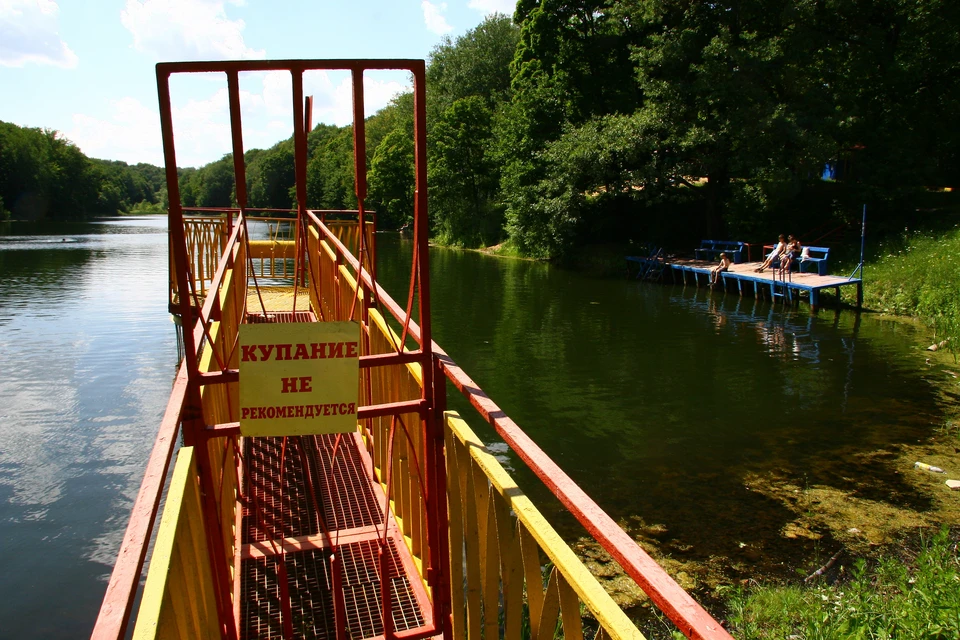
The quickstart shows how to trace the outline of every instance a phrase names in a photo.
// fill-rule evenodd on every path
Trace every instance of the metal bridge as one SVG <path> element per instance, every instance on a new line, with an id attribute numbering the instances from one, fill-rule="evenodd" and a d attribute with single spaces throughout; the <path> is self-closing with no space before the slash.
<path id="1" fill-rule="evenodd" d="M 96 638 L 166 638 L 606 638 L 642 638 L 641 634 L 457 413 L 446 409 L 448 387 L 465 396 L 480 420 L 486 421 L 688 638 L 731 637 L 519 428 L 431 338 L 428 262 L 424 62 L 341 60 L 166 63 L 157 66 L 168 193 L 171 254 L 171 310 L 181 319 L 183 357 L 92 637 Z M 360 328 L 356 429 L 340 434 L 244 436 L 238 401 L 241 383 L 238 345 L 246 324 L 356 322 Z M 367 188 L 362 73 L 374 69 L 403 69 L 413 74 L 415 114 L 415 242 L 406 304 L 398 304 L 377 284 L 374 241 L 375 217 L 363 208 Z M 229 94 L 237 207 L 185 217 L 179 194 L 169 84 L 173 74 L 214 72 L 225 78 Z M 288 221 L 274 222 L 267 240 L 251 239 L 250 227 L 262 223 L 247 202 L 239 87 L 241 73 L 279 70 L 292 74 L 297 207 Z M 353 76 L 356 212 L 310 210 L 306 192 L 307 132 L 311 129 L 310 102 L 303 94 L 304 71 L 346 68 Z M 141 588 L 141 575 L 149 552 L 149 570 Z"/>

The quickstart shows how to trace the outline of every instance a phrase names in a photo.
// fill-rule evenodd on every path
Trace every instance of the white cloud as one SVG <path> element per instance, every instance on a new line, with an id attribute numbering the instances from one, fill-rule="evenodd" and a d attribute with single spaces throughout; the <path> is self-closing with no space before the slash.
<path id="1" fill-rule="evenodd" d="M 110 116 L 108 120 L 102 120 L 83 114 L 73 114 L 73 128 L 66 133 L 66 137 L 76 144 L 85 154 L 91 157 L 125 161 L 130 163 L 145 162 L 162 165 L 162 149 L 158 111 L 146 107 L 133 97 L 128 97 L 110 102 Z"/>
<path id="2" fill-rule="evenodd" d="M 0 65 L 11 67 L 22 67 L 29 63 L 70 68 L 77 67 L 78 57 L 58 35 L 59 8 L 56 2 L 49 0 L 0 0 Z"/>
<path id="3" fill-rule="evenodd" d="M 512 17 L 516 9 L 517 0 L 470 0 L 468 4 L 469 8 L 479 11 L 485 14 L 501 13 Z"/>
<path id="4" fill-rule="evenodd" d="M 313 119 L 314 123 L 322 122 L 342 126 L 353 123 L 353 106 L 352 83 L 349 78 L 345 78 L 335 86 L 326 76 L 323 81 L 304 84 L 314 96 L 314 108 Z M 410 90 L 410 86 L 396 81 L 381 81 L 364 75 L 364 97 L 365 117 L 369 117 L 387 105 L 393 97 L 400 93 Z"/>
<path id="5" fill-rule="evenodd" d="M 102 119 L 82 114 L 73 114 L 73 128 L 65 133 L 87 156 L 125 161 L 129 163 L 146 162 L 162 166 L 163 157 L 158 110 L 145 106 L 135 98 L 127 97 L 110 103 L 108 117 Z M 178 166 L 200 166 L 219 159 L 232 150 L 227 88 L 223 85 L 213 93 L 179 100 L 175 95 L 172 113 Z M 260 83 L 242 81 L 240 96 L 245 149 L 266 148 L 292 135 L 291 78 L 289 72 L 271 72 L 260 75 Z M 350 77 L 346 76 L 332 80 L 326 72 L 310 72 L 304 76 L 304 95 L 314 95 L 313 121 L 343 126 L 352 123 L 352 94 Z M 392 98 L 411 87 L 398 81 L 364 77 L 365 112 L 368 117 L 388 104 Z"/>
<path id="6" fill-rule="evenodd" d="M 437 4 L 432 3 L 427 0 L 423 0 L 421 4 L 427 29 L 435 34 L 442 35 L 454 30 L 447 22 L 443 14 L 447 11 L 448 6 L 446 2 L 441 2 Z"/>
<path id="7" fill-rule="evenodd" d="M 202 60 L 257 59 L 265 58 L 265 50 L 252 49 L 245 44 L 242 32 L 245 27 L 244 20 L 228 20 L 222 0 L 127 0 L 125 8 L 121 12 L 121 23 L 132 33 L 134 48 L 162 60 Z"/>
<path id="8" fill-rule="evenodd" d="M 312 120 L 314 124 L 321 123 L 333 124 L 337 126 L 353 124 L 353 106 L 352 81 L 348 73 L 336 74 L 343 77 L 333 77 L 325 71 L 312 71 L 304 74 L 304 96 L 314 96 Z M 265 105 L 269 113 L 274 116 L 282 116 L 286 122 L 291 122 L 291 83 L 290 74 L 285 72 L 272 72 L 265 75 L 263 96 Z M 412 89 L 410 84 L 391 80 L 379 80 L 368 75 L 363 76 L 365 117 L 369 117 L 387 105 L 394 96 Z"/>

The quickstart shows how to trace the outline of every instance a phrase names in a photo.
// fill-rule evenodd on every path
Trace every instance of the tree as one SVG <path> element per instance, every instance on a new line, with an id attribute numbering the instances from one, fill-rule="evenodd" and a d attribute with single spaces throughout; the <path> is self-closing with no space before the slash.
<path id="1" fill-rule="evenodd" d="M 353 152 L 352 125 L 343 128 L 328 130 L 318 143 L 313 156 L 308 162 L 307 171 L 307 199 L 309 208 L 326 209 L 356 209 L 355 172 L 353 164 Z"/>
<path id="2" fill-rule="evenodd" d="M 289 209 L 294 207 L 291 188 L 295 181 L 295 175 L 293 145 L 291 139 L 279 143 L 270 149 L 256 155 L 252 162 L 247 165 L 247 182 L 249 206 L 266 208 Z"/>
<path id="3" fill-rule="evenodd" d="M 368 195 L 366 205 L 367 209 L 378 211 L 378 227 L 386 229 L 396 229 L 413 220 L 415 179 L 414 170 L 413 117 L 414 109 L 412 93 L 404 93 L 393 98 L 389 104 L 367 120 L 365 126 L 369 170 L 368 175 Z"/>
<path id="4" fill-rule="evenodd" d="M 495 12 L 486 17 L 482 23 L 454 41 L 447 37 L 431 51 L 427 77 L 430 94 L 431 115 L 442 113 L 452 105 L 456 100 L 472 96 L 481 96 L 487 99 L 491 105 L 508 100 L 510 96 L 510 64 L 514 56 L 520 32 L 509 17 Z"/>
<path id="5" fill-rule="evenodd" d="M 434 231 L 443 242 L 474 246 L 498 243 L 503 237 L 503 208 L 499 201 L 500 166 L 493 151 L 497 141 L 494 131 L 494 115 L 509 103 L 512 90 L 510 83 L 510 62 L 514 56 L 520 32 L 510 18 L 501 14 L 494 14 L 486 18 L 479 26 L 453 41 L 447 39 L 432 51 L 427 73 L 429 114 L 431 123 L 429 131 L 428 159 L 431 223 Z"/>
<path id="6" fill-rule="evenodd" d="M 192 176 L 191 181 L 196 198 L 196 207 L 218 207 L 227 208 L 235 205 L 234 188 L 234 172 L 232 154 L 227 154 L 220 160 L 206 165 L 198 170 Z"/>
<path id="7" fill-rule="evenodd" d="M 431 200 L 431 213 L 435 231 L 442 242 L 459 243 L 469 246 L 490 245 L 500 241 L 502 232 L 502 210 L 494 203 L 498 187 L 498 174 L 489 152 L 492 145 L 491 110 L 481 96 L 470 96 L 455 101 L 433 125 L 431 153 L 428 176 Z"/>
<path id="8" fill-rule="evenodd" d="M 412 133 L 403 127 L 398 127 L 386 135 L 379 144 L 374 154 L 368 178 L 368 190 L 371 207 L 378 212 L 378 226 L 387 229 L 395 229 L 413 221 L 415 184 L 414 167 L 414 147 Z"/>
<path id="9" fill-rule="evenodd" d="M 510 237 L 522 252 L 539 257 L 556 256 L 568 241 L 558 244 L 558 236 L 549 230 L 538 203 L 537 186 L 547 175 L 543 154 L 548 145 L 559 138 L 568 126 L 580 126 L 594 117 L 608 114 L 632 112 L 639 104 L 639 94 L 628 57 L 632 34 L 604 0 L 579 0 L 571 3 L 558 0 L 524 0 L 518 3 L 515 17 L 520 27 L 520 36 L 512 66 L 512 95 L 510 104 L 499 110 L 495 121 L 496 159 L 501 168 L 501 193 L 507 204 L 506 219 Z"/>

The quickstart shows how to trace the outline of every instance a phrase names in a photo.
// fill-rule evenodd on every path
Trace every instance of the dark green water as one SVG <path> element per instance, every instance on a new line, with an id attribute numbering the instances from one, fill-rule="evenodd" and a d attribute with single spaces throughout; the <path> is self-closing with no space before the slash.
<path id="1" fill-rule="evenodd" d="M 779 529 L 796 517 L 779 503 L 746 488 L 745 477 L 773 471 L 799 485 L 823 484 L 857 492 L 857 496 L 925 508 L 928 502 L 905 485 L 889 466 L 857 455 L 886 446 L 925 438 L 944 418 L 930 379 L 944 374 L 926 367 L 915 330 L 902 324 L 830 309 L 812 317 L 806 305 L 795 310 L 719 292 L 617 280 L 598 280 L 533 262 L 499 259 L 472 252 L 436 250 L 430 252 L 436 340 L 559 465 L 617 520 L 659 525 L 662 548 L 685 559 L 704 561 L 716 556 L 750 561 L 748 578 L 756 571 L 793 576 L 798 565 L 817 551 L 811 540 L 784 540 Z M 568 538 L 582 533 L 512 455 L 507 455 L 527 488 Z M 409 244 L 385 235 L 380 242 L 381 277 L 390 290 L 405 291 L 406 280 L 388 280 L 394 256 L 409 257 Z M 490 430 L 473 421 L 485 440 L 496 440 Z M 466 416 L 472 410 L 462 401 L 454 406 Z"/>
<path id="2" fill-rule="evenodd" d="M 581 486 L 618 520 L 637 516 L 666 528 L 663 545 L 694 557 L 737 556 L 742 541 L 764 552 L 755 562 L 766 570 L 809 548 L 791 549 L 778 530 L 793 517 L 780 506 L 744 488 L 744 476 L 774 470 L 811 483 L 858 487 L 859 495 L 925 506 L 886 470 L 859 462 L 856 454 L 925 437 L 943 418 L 911 329 L 865 317 L 821 311 L 819 317 L 717 293 L 615 280 L 593 280 L 541 264 L 440 249 L 432 251 L 435 338 L 474 378 Z M 0 480 L 0 637 L 84 637 L 92 627 L 167 397 L 176 365 L 175 333 L 166 310 L 167 276 L 165 220 L 151 218 L 54 227 L 0 225 Z M 392 235 L 378 235 L 381 279 L 397 299 L 405 299 L 411 246 Z M 571 537 L 578 532 L 510 453 L 502 454 L 550 517 Z"/>

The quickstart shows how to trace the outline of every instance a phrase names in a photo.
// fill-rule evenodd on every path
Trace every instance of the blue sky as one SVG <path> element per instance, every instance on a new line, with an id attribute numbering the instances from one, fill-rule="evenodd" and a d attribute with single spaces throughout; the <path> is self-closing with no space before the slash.
<path id="1" fill-rule="evenodd" d="M 456 37 L 479 24 L 485 15 L 498 11 L 512 16 L 516 0 L 313 0 L 0 0 L 0 120 L 23 126 L 57 129 L 90 157 L 162 164 L 154 65 L 158 61 L 308 58 L 425 58 L 444 36 Z M 172 89 L 179 166 L 197 166 L 218 159 L 230 151 L 225 77 L 201 76 L 188 79 L 175 78 Z M 289 74 L 252 74 L 241 77 L 241 100 L 246 148 L 266 147 L 292 134 Z M 305 77 L 305 92 L 314 95 L 314 121 L 342 125 L 350 123 L 351 100 L 345 74 L 315 72 Z M 405 73 L 382 73 L 364 76 L 368 116 L 410 85 Z"/>

